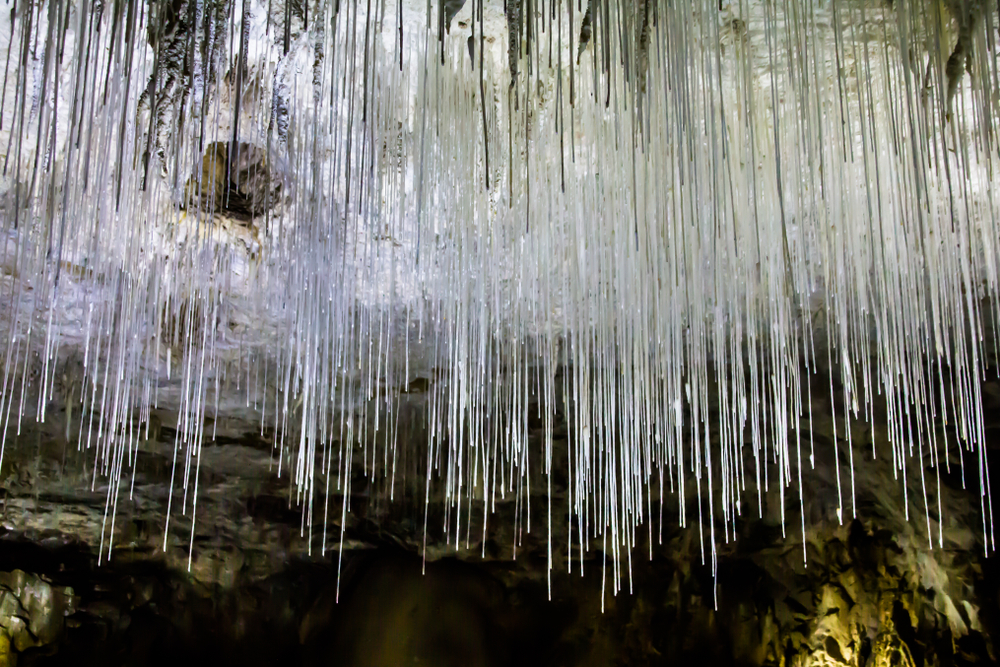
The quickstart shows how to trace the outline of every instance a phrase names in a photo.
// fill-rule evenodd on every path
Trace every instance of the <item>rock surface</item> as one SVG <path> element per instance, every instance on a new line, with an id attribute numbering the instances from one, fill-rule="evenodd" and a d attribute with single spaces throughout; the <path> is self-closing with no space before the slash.
<path id="1" fill-rule="evenodd" d="M 209 212 L 226 214 L 248 224 L 256 217 L 264 215 L 280 202 L 281 192 L 281 181 L 271 171 L 264 148 L 245 142 L 239 142 L 235 145 L 224 142 L 214 142 L 207 147 L 201 162 L 201 171 L 187 182 L 188 201 Z"/>
<path id="2" fill-rule="evenodd" d="M 424 538 L 426 441 L 415 418 L 400 454 L 394 485 L 378 470 L 354 468 L 350 513 L 342 514 L 344 496 L 332 484 L 329 500 L 318 490 L 311 519 L 277 468 L 280 456 L 260 426 L 234 418 L 214 424 L 200 463 L 197 520 L 191 528 L 192 499 L 170 485 L 174 434 L 169 413 L 158 413 L 105 520 L 110 488 L 93 469 L 93 451 L 78 450 L 79 415 L 70 417 L 70 428 L 51 417 L 44 425 L 28 424 L 6 450 L 0 483 L 4 495 L 0 563 L 5 632 L 0 647 L 21 664 L 167 665 L 198 656 L 216 664 L 399 665 L 670 665 L 675 664 L 912 666 L 990 664 L 997 658 L 993 640 L 1000 623 L 1000 568 L 986 550 L 977 478 L 967 459 L 964 476 L 953 444 L 951 472 L 927 467 L 927 477 L 941 473 L 941 487 L 928 481 L 930 512 L 925 516 L 919 474 L 909 474 L 906 486 L 893 478 L 891 461 L 870 454 L 885 436 L 884 423 L 852 422 L 857 519 L 845 497 L 843 524 L 839 523 L 830 400 L 818 391 L 799 437 L 816 445 L 816 463 L 803 497 L 804 535 L 796 497 L 746 489 L 741 515 L 728 536 L 716 521 L 716 565 L 713 577 L 709 523 L 678 526 L 678 498 L 666 491 L 661 512 L 654 497 L 652 520 L 616 565 L 610 545 L 596 540 L 567 549 L 564 476 L 553 475 L 553 565 L 549 600 L 546 480 L 540 468 L 532 473 L 532 530 L 528 533 L 513 498 L 496 502 L 483 529 L 481 504 L 462 516 L 456 548 L 454 516 L 449 531 L 442 530 L 451 509 L 440 500 L 440 479 L 432 475 Z M 984 383 L 988 414 L 1000 414 L 1000 381 Z M 401 396 L 418 408 L 433 378 Z M 544 425 L 531 424 L 531 446 L 542 447 Z M 995 418 L 986 425 L 992 454 L 1000 428 Z M 557 453 L 567 440 L 565 424 L 553 430 Z M 688 492 L 688 517 L 697 516 L 698 495 Z M 165 507 L 172 496 L 173 510 L 168 525 Z M 622 588 L 613 591 L 617 566 Z M 842 427 L 837 442 L 847 448 Z"/>

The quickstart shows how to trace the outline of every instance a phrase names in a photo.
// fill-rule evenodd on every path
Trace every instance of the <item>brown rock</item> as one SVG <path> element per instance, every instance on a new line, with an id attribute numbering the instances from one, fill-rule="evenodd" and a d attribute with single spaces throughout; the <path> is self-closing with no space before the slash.
<path id="1" fill-rule="evenodd" d="M 276 203 L 280 196 L 281 182 L 272 175 L 265 148 L 247 143 L 214 142 L 207 147 L 201 161 L 201 172 L 189 179 L 186 188 L 188 202 L 198 205 L 202 210 L 214 213 L 224 213 L 241 220 L 247 221 L 264 213 Z"/>

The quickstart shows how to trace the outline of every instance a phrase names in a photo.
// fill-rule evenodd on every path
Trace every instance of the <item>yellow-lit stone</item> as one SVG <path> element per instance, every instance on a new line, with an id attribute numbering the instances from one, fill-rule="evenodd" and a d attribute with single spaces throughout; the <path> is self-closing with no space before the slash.
<path id="1" fill-rule="evenodd" d="M 0 667 L 14 667 L 16 664 L 16 653 L 13 652 L 10 639 L 6 632 L 0 631 Z"/>

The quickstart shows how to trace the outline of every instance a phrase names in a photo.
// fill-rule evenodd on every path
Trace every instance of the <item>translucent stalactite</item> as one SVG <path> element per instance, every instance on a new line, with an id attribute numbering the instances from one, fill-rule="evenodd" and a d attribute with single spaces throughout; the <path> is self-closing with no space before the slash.
<path id="1" fill-rule="evenodd" d="M 344 528 L 357 472 L 395 489 L 401 447 L 425 447 L 425 503 L 445 501 L 444 526 L 424 525 L 457 549 L 474 543 L 473 516 L 487 525 L 499 502 L 515 497 L 515 535 L 565 526 L 567 555 L 598 547 L 607 556 L 612 590 L 619 589 L 643 530 L 652 544 L 666 495 L 677 494 L 680 523 L 697 529 L 706 561 L 714 564 L 717 542 L 733 539 L 741 512 L 763 512 L 762 493 L 777 488 L 790 540 L 804 533 L 803 491 L 818 457 L 835 460 L 839 518 L 855 516 L 860 447 L 848 424 L 888 412 L 888 456 L 902 478 L 919 474 L 922 497 L 905 501 L 924 513 L 924 529 L 932 541 L 936 472 L 958 446 L 982 492 L 983 527 L 992 545 L 980 383 L 996 341 L 998 205 L 992 194 L 997 156 L 995 10 L 986 3 L 887 3 L 880 0 L 644 2 L 549 0 L 306 3 L 309 16 L 287 3 L 162 0 L 114 3 L 44 0 L 18 4 L 3 20 L 6 72 L 2 103 L 4 367 L 0 415 L 5 440 L 31 414 L 43 421 L 61 354 L 83 349 L 83 376 L 70 396 L 79 420 L 78 446 L 91 451 L 107 498 L 106 546 L 153 407 L 177 414 L 170 514 L 195 515 L 206 416 L 250 405 L 273 432 L 277 474 L 291 476 L 306 532 L 321 552 L 344 543 L 326 530 L 335 514 Z M 407 388 L 424 381 L 425 442 L 410 442 L 400 414 Z M 812 441 L 811 402 L 825 394 L 835 415 L 833 444 Z M 567 465 L 565 507 L 551 502 L 555 465 Z M 568 425 L 566 441 L 552 436 L 557 414 Z"/>

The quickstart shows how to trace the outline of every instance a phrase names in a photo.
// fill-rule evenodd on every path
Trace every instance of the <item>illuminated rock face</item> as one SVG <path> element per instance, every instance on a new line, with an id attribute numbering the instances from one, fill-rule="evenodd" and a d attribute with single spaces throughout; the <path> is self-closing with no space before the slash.
<path id="1" fill-rule="evenodd" d="M 241 623 L 261 623 L 316 660 L 398 661 L 397 651 L 446 664 L 517 664 L 532 630 L 508 619 L 534 609 L 506 598 L 537 585 L 562 603 L 536 645 L 581 664 L 687 658 L 707 652 L 746 663 L 902 664 L 922 651 L 945 665 L 962 642 L 984 642 L 971 652 L 986 657 L 995 589 L 976 553 L 993 547 L 988 455 L 994 435 L 998 216 L 995 15 L 988 5 L 852 2 L 516 3 L 446 3 L 447 22 L 421 1 L 370 3 L 172 3 L 21 7 L 2 23 L 10 53 L 0 143 L 8 148 L 0 256 L 4 517 L 8 537 L 81 542 L 94 558 L 162 562 L 238 599 L 299 555 L 328 560 L 385 542 L 433 561 L 450 554 L 518 565 L 507 575 L 484 568 L 455 584 L 501 591 L 449 598 L 449 570 L 426 583 L 392 559 L 349 581 L 376 596 L 344 611 L 360 629 L 323 645 L 323 582 L 311 581 L 277 626 L 239 614 L 228 631 L 239 641 Z M 96 624 L 142 659 L 194 625 L 145 602 L 114 602 L 107 615 L 141 608 L 148 624 L 140 638 L 95 611 Z M 400 644 L 366 653 L 384 637 L 359 618 L 415 614 Z M 420 643 L 438 625 L 471 638 L 449 649 Z M 77 575 L 64 584 L 86 597 L 93 580 Z M 415 601 L 425 597 L 450 613 L 439 619 Z M 648 632 L 670 617 L 670 639 Z"/>

